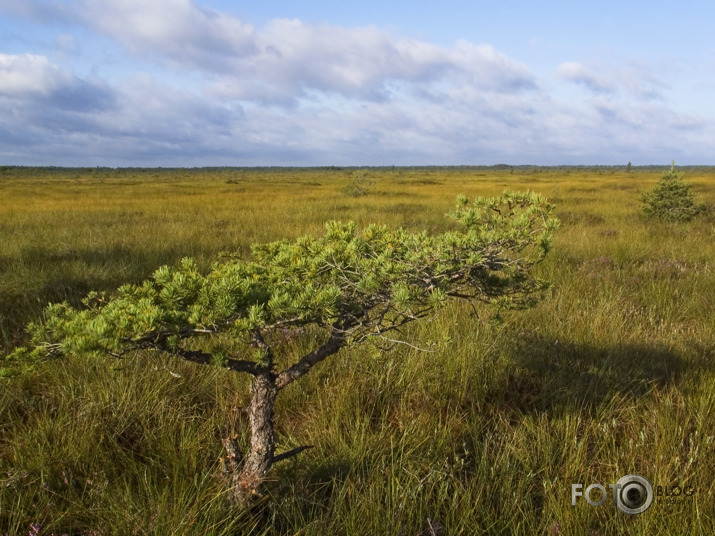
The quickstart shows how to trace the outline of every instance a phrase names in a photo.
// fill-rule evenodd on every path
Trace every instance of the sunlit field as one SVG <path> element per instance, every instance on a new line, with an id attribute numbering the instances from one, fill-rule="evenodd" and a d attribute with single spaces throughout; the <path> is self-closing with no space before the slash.
<path id="1" fill-rule="evenodd" d="M 40 318 L 46 303 L 66 301 L 78 306 L 89 290 L 108 290 L 149 277 L 156 268 L 193 256 L 205 270 L 222 254 L 249 256 L 251 244 L 323 232 L 326 220 L 350 220 L 438 232 L 444 230 L 458 193 L 473 197 L 530 189 L 550 198 L 561 221 L 552 252 L 537 270 L 554 285 L 536 308 L 495 316 L 490 308 L 449 305 L 433 320 L 411 325 L 406 337 L 428 352 L 405 346 L 384 353 L 366 345 L 343 350 L 287 389 L 277 399 L 276 418 L 280 450 L 308 444 L 315 447 L 273 468 L 268 495 L 249 511 L 231 510 L 218 477 L 221 438 L 236 433 L 246 443 L 247 378 L 224 370 L 141 355 L 122 362 L 73 358 L 53 361 L 0 384 L 0 534 L 109 535 L 392 535 L 409 536 L 493 534 L 592 535 L 715 534 L 715 217 L 708 215 L 683 224 L 656 223 L 640 214 L 639 192 L 654 187 L 664 168 L 538 168 L 500 166 L 489 168 L 369 168 L 367 194 L 353 198 L 342 191 L 356 175 L 356 169 L 58 169 L 0 168 L 0 348 L 2 355 L 25 340 L 24 325 Z M 663 492 L 646 512 L 630 517 L 613 506 L 609 486 L 628 474 L 642 475 Z M 684 169 L 700 201 L 715 207 L 715 168 Z M 603 485 L 610 492 L 604 505 L 592 507 L 581 497 L 571 505 L 573 483 Z"/>

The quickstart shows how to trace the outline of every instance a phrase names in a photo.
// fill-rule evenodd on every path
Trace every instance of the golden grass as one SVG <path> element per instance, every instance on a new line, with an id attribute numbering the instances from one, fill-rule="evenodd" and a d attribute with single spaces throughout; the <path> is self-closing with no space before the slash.
<path id="1" fill-rule="evenodd" d="M 508 315 L 501 324 L 490 319 L 488 310 L 449 306 L 433 320 L 409 327 L 410 337 L 437 350 L 428 354 L 405 348 L 382 354 L 369 347 L 345 350 L 280 395 L 277 412 L 281 449 L 310 443 L 316 447 L 276 469 L 273 496 L 253 512 L 229 513 L 214 479 L 221 436 L 236 431 L 245 442 L 245 424 L 236 408 L 247 401 L 244 378 L 184 363 L 138 358 L 113 369 L 114 363 L 72 359 L 48 364 L 4 387 L 0 395 L 0 534 L 28 533 L 30 523 L 43 523 L 48 534 L 375 534 L 415 536 L 443 526 L 446 534 L 715 534 L 715 367 L 715 221 L 705 218 L 680 226 L 649 222 L 639 214 L 638 193 L 655 185 L 661 170 L 636 168 L 631 174 L 617 168 L 376 168 L 369 171 L 373 185 L 369 195 L 352 199 L 340 193 L 354 169 L 68 170 L 1 168 L 0 175 L 0 342 L 5 349 L 22 340 L 21 326 L 40 315 L 46 301 L 68 300 L 76 304 L 89 289 L 108 289 L 147 277 L 160 265 L 193 255 L 206 268 L 222 250 L 248 256 L 252 243 L 323 232 L 324 221 L 337 219 L 438 231 L 446 227 L 456 194 L 493 195 L 506 189 L 538 191 L 555 202 L 562 223 L 551 256 L 538 269 L 555 284 L 548 297 L 532 310 Z M 600 507 L 570 504 L 572 483 L 612 483 L 628 473 L 642 474 L 659 486 L 693 486 L 692 501 L 668 505 L 660 501 L 643 514 L 628 518 L 608 502 Z M 692 169 L 686 175 L 703 202 L 715 204 L 715 169 Z"/>

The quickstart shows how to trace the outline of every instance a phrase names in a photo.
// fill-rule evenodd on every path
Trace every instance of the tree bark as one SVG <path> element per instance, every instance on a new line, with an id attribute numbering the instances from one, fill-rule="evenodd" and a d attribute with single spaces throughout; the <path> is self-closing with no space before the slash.
<path id="1" fill-rule="evenodd" d="M 239 469 L 235 440 L 228 439 L 224 441 L 229 460 L 228 469 L 228 476 L 230 480 L 230 500 L 239 505 L 246 505 L 252 500 L 260 496 L 261 485 L 266 475 L 274 462 L 275 448 L 275 433 L 273 423 L 273 409 L 278 390 L 273 372 L 266 371 L 254 376 L 251 386 L 251 400 L 249 408 L 250 438 L 250 448 Z"/>
<path id="2" fill-rule="evenodd" d="M 250 392 L 251 398 L 249 407 L 250 447 L 245 457 L 241 458 L 236 438 L 223 439 L 226 457 L 223 463 L 222 471 L 229 483 L 229 499 L 237 506 L 247 506 L 255 499 L 261 497 L 261 486 L 268 472 L 274 463 L 296 455 L 311 446 L 298 447 L 278 456 L 275 455 L 275 435 L 273 419 L 273 412 L 275 400 L 279 391 L 286 386 L 307 373 L 313 366 L 334 354 L 346 343 L 343 333 L 333 333 L 327 342 L 305 356 L 295 364 L 279 374 L 272 372 L 273 355 L 270 349 L 263 340 L 260 333 L 255 333 L 254 340 L 259 347 L 267 351 L 268 363 L 263 369 L 254 368 Z"/>

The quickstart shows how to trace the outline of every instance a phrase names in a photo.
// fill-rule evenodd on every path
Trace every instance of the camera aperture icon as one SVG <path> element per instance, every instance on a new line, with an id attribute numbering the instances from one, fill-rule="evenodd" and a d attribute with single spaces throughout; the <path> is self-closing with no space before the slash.
<path id="1" fill-rule="evenodd" d="M 613 487 L 614 497 L 614 501 L 619 509 L 625 513 L 633 515 L 639 514 L 644 512 L 652 505 L 654 498 L 654 491 L 650 482 L 645 478 L 639 475 L 626 475 L 620 479 Z"/>

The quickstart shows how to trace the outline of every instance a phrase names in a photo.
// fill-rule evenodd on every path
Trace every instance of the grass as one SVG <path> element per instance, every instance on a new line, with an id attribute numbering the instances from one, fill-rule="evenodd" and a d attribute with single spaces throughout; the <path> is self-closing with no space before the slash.
<path id="1" fill-rule="evenodd" d="M 340 193 L 355 170 L 328 169 L 96 170 L 0 168 L 0 345 L 5 351 L 23 340 L 22 325 L 40 317 L 46 301 L 79 301 L 89 289 L 109 289 L 147 277 L 158 266 L 192 255 L 205 269 L 222 250 L 246 256 L 252 243 L 321 232 L 325 220 L 342 219 L 437 231 L 444 228 L 456 195 L 493 195 L 505 189 L 533 189 L 553 199 L 562 222 L 552 254 L 538 270 L 555 284 L 548 297 L 533 309 L 494 321 L 487 310 L 450 305 L 431 321 L 411 326 L 409 336 L 437 351 L 425 353 L 405 347 L 383 354 L 368 347 L 345 350 L 281 393 L 276 412 L 281 450 L 308 443 L 315 447 L 274 468 L 271 495 L 251 511 L 234 512 L 225 504 L 217 474 L 221 438 L 234 433 L 246 442 L 246 418 L 238 409 L 247 402 L 247 379 L 229 372 L 143 356 L 122 364 L 73 358 L 46 364 L 0 389 L 0 534 L 76 534 L 351 535 L 556 534 L 715 534 L 715 276 L 715 222 L 704 218 L 680 226 L 649 222 L 639 214 L 638 193 L 655 185 L 661 169 L 508 168 L 371 169 L 368 195 L 352 198 Z M 628 473 L 642 474 L 657 486 L 691 486 L 695 494 L 672 505 L 659 498 L 645 514 L 627 517 L 610 504 L 571 506 L 571 483 L 612 483 Z M 715 202 L 715 170 L 693 168 L 686 175 L 703 202 Z"/>

